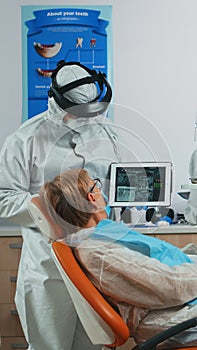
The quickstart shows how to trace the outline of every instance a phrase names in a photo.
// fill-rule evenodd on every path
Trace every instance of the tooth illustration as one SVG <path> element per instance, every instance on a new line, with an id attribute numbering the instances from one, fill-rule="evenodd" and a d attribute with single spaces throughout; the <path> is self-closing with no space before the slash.
<path id="1" fill-rule="evenodd" d="M 35 69 L 37 70 L 38 74 L 44 77 L 50 78 L 53 72 L 53 70 L 46 70 L 39 68 Z"/>

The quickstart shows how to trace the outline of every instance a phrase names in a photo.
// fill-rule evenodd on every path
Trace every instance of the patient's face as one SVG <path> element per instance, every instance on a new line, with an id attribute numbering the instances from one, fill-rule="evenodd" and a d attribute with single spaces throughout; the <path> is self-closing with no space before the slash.
<path id="1" fill-rule="evenodd" d="M 100 180 L 98 179 L 91 179 L 90 177 L 90 194 L 91 192 L 94 196 L 95 201 L 98 207 L 98 211 L 103 211 L 106 205 L 106 202 L 103 196 L 101 189 L 102 189 L 102 185 Z"/>

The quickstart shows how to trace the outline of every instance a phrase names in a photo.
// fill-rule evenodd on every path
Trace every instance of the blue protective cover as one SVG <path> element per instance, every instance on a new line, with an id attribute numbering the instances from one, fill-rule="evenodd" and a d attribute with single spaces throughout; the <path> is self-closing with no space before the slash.
<path id="1" fill-rule="evenodd" d="M 193 261 L 184 253 L 178 248 L 171 244 L 159 239 L 152 237 L 148 235 L 145 235 L 133 230 L 126 225 L 122 222 L 118 223 L 108 219 L 100 221 L 91 237 L 94 238 L 100 238 L 115 241 L 119 243 L 124 245 L 130 249 L 137 251 L 149 257 L 154 258 L 167 265 L 172 266 L 179 265 L 183 263 L 192 263 Z"/>

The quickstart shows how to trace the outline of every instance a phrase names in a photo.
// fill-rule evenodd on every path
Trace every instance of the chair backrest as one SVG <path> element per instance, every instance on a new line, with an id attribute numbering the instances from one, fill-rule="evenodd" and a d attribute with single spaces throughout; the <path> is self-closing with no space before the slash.
<path id="1" fill-rule="evenodd" d="M 37 197 L 32 197 L 30 201 L 28 203 L 28 208 L 30 215 L 31 215 L 34 222 L 48 242 L 59 239 L 63 237 L 63 233 L 61 227 L 56 224 L 55 223 L 50 216 L 45 207 L 44 204 L 39 196 L 35 196 Z"/>
<path id="2" fill-rule="evenodd" d="M 61 241 L 52 242 L 52 250 L 58 262 L 58 267 L 72 299 L 79 317 L 87 333 L 93 344 L 104 344 L 112 347 L 121 345 L 125 343 L 129 336 L 129 332 L 128 328 L 120 316 L 109 304 L 86 276 L 76 260 L 71 248 Z"/>
<path id="3" fill-rule="evenodd" d="M 87 277 L 76 259 L 71 248 L 63 241 L 53 241 L 51 245 L 52 253 L 53 258 L 65 284 L 75 307 L 76 311 L 87 334 L 93 344 L 102 344 L 111 347 L 119 346 L 125 343 L 129 337 L 129 329 L 121 317 L 105 299 Z M 42 202 L 41 202 L 39 197 L 33 197 L 29 209 L 31 214 L 40 230 L 44 229 L 44 235 L 49 236 L 46 231 L 48 228 L 50 232 L 50 236 L 60 237 L 62 233 L 60 228 L 50 217 L 46 212 Z"/>

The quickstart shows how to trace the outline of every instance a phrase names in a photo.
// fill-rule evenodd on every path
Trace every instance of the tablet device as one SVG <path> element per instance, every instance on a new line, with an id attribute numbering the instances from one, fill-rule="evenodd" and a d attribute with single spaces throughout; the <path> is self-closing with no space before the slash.
<path id="1" fill-rule="evenodd" d="M 170 206 L 171 202 L 172 182 L 172 162 L 137 162 L 133 163 L 112 163 L 110 167 L 109 205 L 115 207 L 151 206 Z"/>

